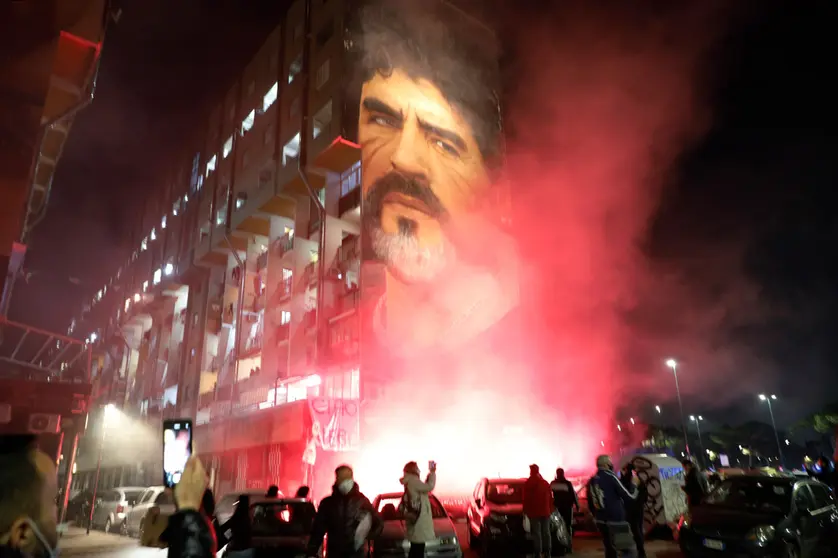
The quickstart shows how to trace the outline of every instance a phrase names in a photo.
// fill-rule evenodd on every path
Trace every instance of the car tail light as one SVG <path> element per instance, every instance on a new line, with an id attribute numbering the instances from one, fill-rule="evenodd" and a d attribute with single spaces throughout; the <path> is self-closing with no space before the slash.
<path id="1" fill-rule="evenodd" d="M 124 510 L 124 506 L 120 504 L 121 505 L 117 505 L 116 509 L 116 513 L 122 513 Z"/>

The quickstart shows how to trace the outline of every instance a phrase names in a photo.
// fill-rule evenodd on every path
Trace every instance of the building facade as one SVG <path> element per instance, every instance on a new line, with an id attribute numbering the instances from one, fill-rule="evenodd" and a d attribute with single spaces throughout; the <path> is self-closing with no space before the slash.
<path id="1" fill-rule="evenodd" d="M 357 5 L 350 0 L 297 0 L 213 110 L 165 184 L 165 194 L 150 200 L 144 211 L 141 239 L 127 261 L 85 306 L 87 319 L 71 326 L 76 334 L 82 331 L 98 350 L 93 369 L 101 402 L 113 402 L 153 426 L 165 418 L 186 417 L 195 421 L 194 451 L 204 458 L 216 492 L 278 484 L 284 491 L 330 478 L 333 463 L 350 460 L 362 443 L 362 408 L 377 390 L 365 384 L 361 371 L 361 149 L 358 143 L 359 106 L 354 61 L 356 35 L 349 28 Z M 137 470 L 154 471 L 162 450 L 143 463 L 112 463 L 111 479 L 137 479 Z M 89 484 L 95 463 L 93 458 L 80 459 L 78 485 Z"/>

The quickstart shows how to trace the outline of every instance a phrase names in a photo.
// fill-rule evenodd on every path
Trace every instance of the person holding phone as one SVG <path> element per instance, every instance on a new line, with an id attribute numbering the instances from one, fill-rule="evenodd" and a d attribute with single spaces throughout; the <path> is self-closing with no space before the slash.
<path id="1" fill-rule="evenodd" d="M 200 512 L 208 483 L 207 473 L 199 459 L 195 457 L 190 457 L 186 464 L 178 482 L 174 488 L 174 496 L 178 511 L 169 518 L 167 529 L 168 549 L 167 558 L 214 558 L 217 551 L 215 532 L 206 516 Z"/>
<path id="2" fill-rule="evenodd" d="M 420 476 L 421 472 L 417 463 L 412 461 L 403 466 L 404 475 L 400 480 L 405 490 L 400 510 L 405 518 L 407 540 L 411 543 L 408 558 L 424 558 L 426 544 L 436 539 L 433 522 L 433 515 L 429 495 L 434 490 L 436 481 L 436 464 L 433 460 L 429 462 L 429 472 L 424 483 Z"/>

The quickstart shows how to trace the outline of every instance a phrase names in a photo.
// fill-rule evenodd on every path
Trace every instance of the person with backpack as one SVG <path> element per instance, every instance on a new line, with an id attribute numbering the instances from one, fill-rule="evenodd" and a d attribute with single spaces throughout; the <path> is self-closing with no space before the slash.
<path id="1" fill-rule="evenodd" d="M 632 504 L 636 501 L 639 479 L 635 476 L 630 488 L 626 488 L 619 480 L 614 472 L 614 466 L 610 455 L 599 455 L 596 460 L 597 472 L 589 481 L 587 485 L 587 500 L 604 544 L 606 558 L 629 557 L 635 556 L 636 545 L 626 513 L 626 507 Z"/>
<path id="2" fill-rule="evenodd" d="M 436 539 L 433 522 L 433 517 L 429 494 L 434 490 L 436 481 L 436 464 L 432 460 L 429 464 L 429 472 L 425 481 L 421 481 L 419 465 L 412 461 L 405 465 L 403 470 L 404 476 L 399 480 L 404 487 L 404 494 L 398 509 L 405 519 L 405 523 L 407 539 L 410 543 L 408 558 L 424 558 L 426 544 Z"/>

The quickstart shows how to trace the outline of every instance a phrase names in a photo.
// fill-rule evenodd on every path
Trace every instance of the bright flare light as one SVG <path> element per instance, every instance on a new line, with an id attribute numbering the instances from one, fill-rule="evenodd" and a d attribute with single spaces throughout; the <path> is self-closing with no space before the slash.
<path id="1" fill-rule="evenodd" d="M 666 360 L 666 366 L 667 366 L 674 369 L 675 368 L 677 367 L 677 362 L 673 359 L 669 358 L 671 359 Z"/>

